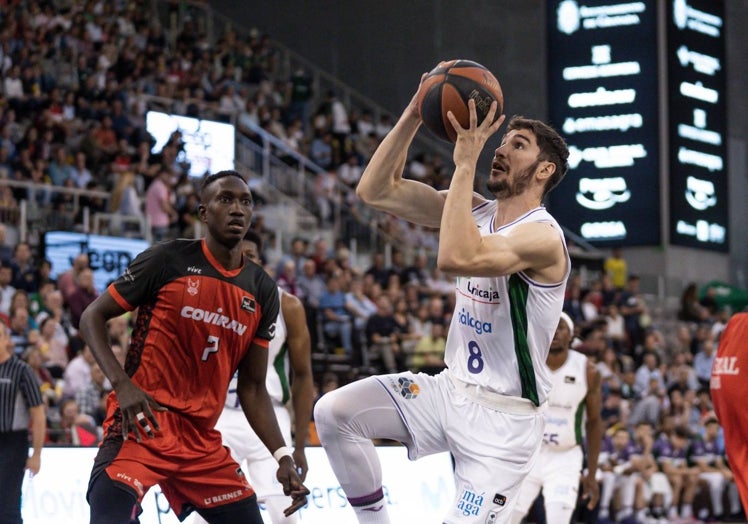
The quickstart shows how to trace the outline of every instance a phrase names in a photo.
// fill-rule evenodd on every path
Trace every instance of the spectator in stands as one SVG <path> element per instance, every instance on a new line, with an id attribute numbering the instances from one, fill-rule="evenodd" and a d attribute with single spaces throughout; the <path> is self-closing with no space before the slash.
<path id="1" fill-rule="evenodd" d="M 95 422 L 91 416 L 81 413 L 78 404 L 74 398 L 68 398 L 63 400 L 60 406 L 60 419 L 59 424 L 50 424 L 50 440 L 56 444 L 60 445 L 77 446 L 92 446 L 96 444 L 98 440 L 98 434 Z"/>
<path id="2" fill-rule="evenodd" d="M 710 384 L 711 372 L 716 355 L 716 342 L 712 339 L 704 341 L 701 345 L 701 349 L 695 356 L 693 362 L 693 367 L 696 378 L 702 387 L 708 388 Z"/>
<path id="3" fill-rule="evenodd" d="M 669 434 L 662 432 L 654 444 L 654 454 L 663 472 L 667 477 L 672 487 L 673 497 L 668 516 L 671 522 L 678 518 L 678 509 L 680 509 L 680 517 L 690 521 L 693 517 L 693 501 L 698 483 L 699 469 L 689 466 L 687 456 L 691 441 L 688 431 L 681 427 L 677 427 Z"/>
<path id="4" fill-rule="evenodd" d="M 710 315 L 709 310 L 700 304 L 698 296 L 697 284 L 692 282 L 688 284 L 681 295 L 680 302 L 680 308 L 678 312 L 678 319 L 687 322 L 691 322 L 698 323 L 707 321 Z"/>
<path id="5" fill-rule="evenodd" d="M 711 513 L 711 518 L 718 521 L 725 519 L 723 498 L 728 484 L 734 480 L 733 474 L 723 457 L 723 450 L 720 441 L 720 428 L 718 420 L 714 416 L 710 416 L 702 424 L 703 434 L 701 438 L 694 439 L 688 453 L 690 459 L 699 472 L 699 479 L 709 486 Z M 729 490 L 730 516 L 736 517 L 740 510 L 740 501 L 736 491 Z"/>
<path id="6" fill-rule="evenodd" d="M 21 357 L 33 370 L 37 380 L 42 397 L 46 406 L 57 406 L 61 399 L 61 388 L 56 388 L 55 380 L 47 368 L 43 364 L 40 350 L 35 346 L 30 346 Z"/>
<path id="7" fill-rule="evenodd" d="M 325 170 L 331 170 L 333 166 L 333 136 L 331 132 L 327 131 L 316 131 L 310 146 L 309 155 L 310 159 L 318 166 Z"/>
<path id="8" fill-rule="evenodd" d="M 64 372 L 63 378 L 64 382 L 63 387 L 63 398 L 75 398 L 78 392 L 84 388 L 91 381 L 91 367 L 95 361 L 92 353 L 88 345 L 84 344 L 80 351 L 68 364 Z"/>
<path id="9" fill-rule="evenodd" d="M 50 316 L 55 319 L 57 323 L 55 327 L 55 336 L 63 345 L 67 347 L 70 335 L 74 330 L 70 320 L 69 314 L 65 307 L 64 300 L 61 292 L 53 288 L 42 296 L 41 309 L 35 318 L 37 325 L 41 326 L 44 320 Z"/>
<path id="10" fill-rule="evenodd" d="M 337 276 L 330 276 L 327 281 L 327 290 L 320 296 L 319 308 L 323 329 L 325 334 L 330 337 L 339 337 L 344 352 L 349 356 L 353 356 L 353 327 L 352 320 L 348 311 L 345 306 L 345 295 L 340 286 L 340 278 Z"/>
<path id="11" fill-rule="evenodd" d="M 6 243 L 6 239 L 7 231 L 5 224 L 0 224 L 0 264 L 8 264 L 9 266 L 10 261 L 13 256 L 13 249 Z"/>
<path id="12" fill-rule="evenodd" d="M 346 307 L 352 316 L 355 329 L 360 332 L 364 332 L 368 320 L 370 316 L 377 312 L 377 306 L 364 292 L 364 286 L 363 277 L 359 276 L 354 276 L 351 282 L 349 291 L 345 293 L 346 303 Z"/>
<path id="13" fill-rule="evenodd" d="M 137 191 L 136 176 L 134 172 L 128 170 L 121 173 L 118 178 L 115 186 L 112 191 L 109 201 L 109 212 L 116 213 L 126 216 L 140 216 L 142 213 L 142 203 Z"/>
<path id="14" fill-rule="evenodd" d="M 4 315 L 7 320 L 10 316 L 10 309 L 12 298 L 16 291 L 15 287 L 13 287 L 11 283 L 12 279 L 12 270 L 9 261 L 0 261 L 0 315 Z"/>
<path id="15" fill-rule="evenodd" d="M 421 337 L 415 330 L 412 320 L 412 316 L 409 310 L 408 302 L 402 292 L 394 299 L 393 314 L 397 327 L 398 338 L 403 355 L 403 363 L 412 354 L 416 344 Z"/>
<path id="16" fill-rule="evenodd" d="M 91 365 L 90 372 L 90 381 L 81 389 L 77 391 L 75 398 L 81 413 L 90 416 L 98 427 L 102 425 L 106 415 L 106 397 L 111 390 L 111 386 L 105 376 L 98 364 L 95 362 Z"/>
<path id="17" fill-rule="evenodd" d="M 288 293 L 299 298 L 303 298 L 303 292 L 298 283 L 295 264 L 292 260 L 287 260 L 282 266 L 276 280 L 279 287 Z"/>
<path id="18" fill-rule="evenodd" d="M 626 427 L 617 427 L 612 436 L 604 437 L 598 460 L 599 468 L 602 478 L 599 518 L 601 523 L 612 522 L 610 518 L 613 509 L 611 503 L 615 494 L 618 493 L 620 501 L 616 521 L 630 517 L 633 511 L 635 492 L 636 470 L 631 457 L 637 452 L 631 440 L 631 435 Z"/>
<path id="19" fill-rule="evenodd" d="M 634 390 L 638 397 L 642 398 L 648 394 L 651 390 L 651 382 L 653 379 L 656 383 L 656 392 L 659 396 L 665 393 L 666 387 L 663 375 L 659 367 L 660 363 L 660 357 L 654 352 L 651 351 L 644 354 L 642 365 L 637 369 L 634 386 Z"/>
<path id="20" fill-rule="evenodd" d="M 87 159 L 86 154 L 82 151 L 78 151 L 75 156 L 75 162 L 70 172 L 70 178 L 74 183 L 75 187 L 81 189 L 85 189 L 89 182 L 93 181 L 93 176 L 87 165 Z"/>
<path id="21" fill-rule="evenodd" d="M 318 274 L 324 274 L 325 272 L 327 262 L 330 258 L 331 255 L 328 243 L 324 238 L 319 238 L 314 242 L 312 251 L 308 257 L 315 263 L 315 269 Z"/>
<path id="22" fill-rule="evenodd" d="M 444 355 L 446 347 L 446 330 L 443 325 L 432 323 L 430 333 L 419 338 L 414 348 L 409 367 L 412 371 L 436 375 L 445 369 Z"/>
<path id="23" fill-rule="evenodd" d="M 387 287 L 390 275 L 392 272 L 390 268 L 386 267 L 385 262 L 385 257 L 383 253 L 374 251 L 371 256 L 372 262 L 370 267 L 366 270 L 365 274 L 373 277 L 375 282 L 380 285 L 383 289 Z"/>
<path id="24" fill-rule="evenodd" d="M 300 237 L 294 237 L 291 242 L 290 252 L 283 255 L 276 268 L 276 273 L 280 273 L 283 264 L 288 260 L 292 260 L 294 263 L 297 275 L 304 274 L 303 267 L 307 259 L 309 258 L 307 254 L 308 246 L 308 242 L 304 239 Z"/>
<path id="25" fill-rule="evenodd" d="M 628 277 L 625 289 L 620 294 L 617 304 L 624 319 L 628 337 L 629 347 L 629 354 L 633 354 L 635 347 L 643 342 L 644 328 L 642 325 L 642 318 L 647 312 L 646 304 L 641 296 L 639 291 L 640 279 L 637 275 L 632 275 Z"/>
<path id="26" fill-rule="evenodd" d="M 393 373 L 405 369 L 405 356 L 401 345 L 399 327 L 395 318 L 393 306 L 390 298 L 385 293 L 376 298 L 377 312 L 369 317 L 366 326 L 366 334 L 370 358 L 379 358 L 382 362 L 384 372 Z"/>
<path id="27" fill-rule="evenodd" d="M 610 277 L 613 287 L 619 290 L 623 290 L 626 285 L 628 274 L 627 262 L 623 256 L 622 248 L 617 246 L 612 249 L 611 256 L 605 259 L 604 264 L 604 269 L 606 273 Z"/>
<path id="28" fill-rule="evenodd" d="M 37 290 L 36 269 L 32 261 L 31 249 L 28 242 L 18 242 L 15 247 L 14 251 L 14 255 L 10 262 L 13 274 L 12 285 L 17 289 L 23 290 L 29 293 L 33 293 Z"/>
<path id="29" fill-rule="evenodd" d="M 51 183 L 55 186 L 63 187 L 66 180 L 73 178 L 74 174 L 73 169 L 69 161 L 67 146 L 60 144 L 55 147 L 52 160 L 49 165 L 48 171 Z"/>
<path id="30" fill-rule="evenodd" d="M 38 332 L 33 329 L 29 322 L 29 315 L 27 307 L 20 305 L 11 308 L 10 321 L 8 326 L 9 330 L 10 339 L 14 347 L 14 353 L 20 357 L 26 349 L 34 344 L 38 336 Z"/>
<path id="31" fill-rule="evenodd" d="M 87 306 L 93 302 L 98 297 L 99 293 L 95 286 L 93 271 L 89 268 L 85 268 L 78 274 L 78 285 L 76 289 L 69 297 L 67 303 L 70 313 L 70 318 L 72 326 L 77 330 L 79 326 L 80 317 Z"/>
<path id="32" fill-rule="evenodd" d="M 40 334 L 36 346 L 39 350 L 42 363 L 54 379 L 62 378 L 64 370 L 69 361 L 67 350 L 67 335 L 64 339 L 58 336 L 58 332 L 59 324 L 55 318 L 51 316 L 46 316 L 40 325 L 39 330 Z"/>
<path id="33" fill-rule="evenodd" d="M 162 168 L 158 175 L 153 181 L 148 188 L 145 198 L 144 212 L 150 224 L 152 236 L 154 242 L 160 242 L 169 238 L 171 225 L 177 220 L 178 216 L 173 202 L 172 183 L 172 174 L 170 170 Z"/>

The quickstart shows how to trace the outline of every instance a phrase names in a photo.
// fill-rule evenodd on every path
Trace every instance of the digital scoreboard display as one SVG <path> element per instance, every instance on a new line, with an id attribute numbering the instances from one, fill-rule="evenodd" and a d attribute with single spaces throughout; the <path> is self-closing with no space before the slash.
<path id="1" fill-rule="evenodd" d="M 669 154 L 670 243 L 678 245 L 723 251 L 728 251 L 728 224 L 726 145 L 727 130 L 726 117 L 726 94 L 724 4 L 721 0 L 667 0 L 667 35 Z"/>
<path id="2" fill-rule="evenodd" d="M 657 245 L 661 242 L 658 110 L 657 9 L 655 0 L 628 1 L 600 0 L 549 0 L 547 4 L 549 88 L 549 119 L 566 139 L 570 150 L 569 171 L 565 179 L 549 196 L 550 211 L 560 223 L 595 246 Z"/>

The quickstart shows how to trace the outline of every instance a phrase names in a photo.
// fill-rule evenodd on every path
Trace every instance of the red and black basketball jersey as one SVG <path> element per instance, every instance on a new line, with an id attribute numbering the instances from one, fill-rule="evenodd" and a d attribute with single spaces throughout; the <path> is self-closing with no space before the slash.
<path id="1" fill-rule="evenodd" d="M 279 302 L 276 284 L 258 265 L 247 263 L 237 270 L 227 271 L 215 259 L 202 240 L 175 240 L 154 246 L 141 253 L 107 290 L 116 302 L 128 310 L 139 309 L 124 368 L 134 383 L 152 395 L 156 402 L 191 419 L 193 423 L 208 428 L 213 428 L 223 406 L 230 379 L 253 342 L 265 348 L 273 337 Z"/>

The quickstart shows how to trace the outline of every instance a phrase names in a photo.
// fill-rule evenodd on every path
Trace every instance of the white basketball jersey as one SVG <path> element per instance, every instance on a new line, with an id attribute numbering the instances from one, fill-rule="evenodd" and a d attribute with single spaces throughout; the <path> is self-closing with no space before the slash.
<path id="1" fill-rule="evenodd" d="M 278 404 L 284 404 L 290 399 L 290 389 L 289 378 L 290 362 L 288 356 L 288 350 L 286 342 L 287 330 L 283 314 L 283 290 L 278 286 L 279 298 L 281 302 L 276 322 L 275 335 L 269 343 L 268 352 L 268 366 L 266 378 L 266 388 L 272 400 Z M 238 377 L 236 372 L 230 383 L 225 406 L 232 409 L 241 409 L 238 397 L 236 393 Z"/>
<path id="2" fill-rule="evenodd" d="M 588 392 L 587 373 L 587 356 L 570 349 L 566 362 L 558 370 L 550 371 L 551 381 L 553 386 L 548 399 L 548 407 L 544 413 L 545 419 L 544 446 L 550 450 L 567 450 L 583 443 L 583 426 L 585 411 L 585 399 Z"/>
<path id="3" fill-rule="evenodd" d="M 522 272 L 500 277 L 457 277 L 456 282 L 456 304 L 446 343 L 445 361 L 452 374 L 463 381 L 484 387 L 489 390 L 505 395 L 526 398 L 538 406 L 544 402 L 550 389 L 549 371 L 545 363 L 551 341 L 556 329 L 562 309 L 566 282 L 571 265 L 567 255 L 567 273 L 562 281 L 554 284 L 537 283 Z M 561 241 L 565 244 L 562 229 L 544 207 L 533 209 L 511 223 L 496 229 L 493 223 L 498 203 L 494 200 L 484 203 L 473 209 L 473 217 L 482 235 L 505 235 L 520 224 L 535 222 L 547 222 L 558 231 Z"/>

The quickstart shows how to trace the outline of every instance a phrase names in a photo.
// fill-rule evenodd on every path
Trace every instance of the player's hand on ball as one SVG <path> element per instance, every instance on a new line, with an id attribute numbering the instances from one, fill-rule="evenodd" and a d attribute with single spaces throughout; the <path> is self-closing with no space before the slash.
<path id="1" fill-rule="evenodd" d="M 468 100 L 469 114 L 469 124 L 467 128 L 462 127 L 452 111 L 448 111 L 447 116 L 457 135 L 456 145 L 453 154 L 453 159 L 456 166 L 465 163 L 475 164 L 486 142 L 490 136 L 496 133 L 502 124 L 505 118 L 503 114 L 494 121 L 494 117 L 498 109 L 498 105 L 496 101 L 492 102 L 489 110 L 485 119 L 479 125 L 474 99 Z"/>

